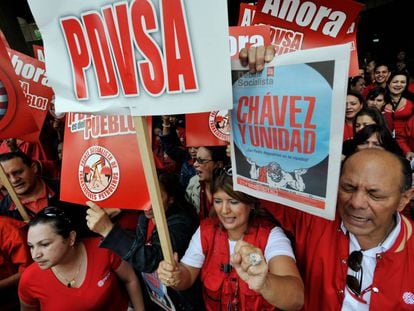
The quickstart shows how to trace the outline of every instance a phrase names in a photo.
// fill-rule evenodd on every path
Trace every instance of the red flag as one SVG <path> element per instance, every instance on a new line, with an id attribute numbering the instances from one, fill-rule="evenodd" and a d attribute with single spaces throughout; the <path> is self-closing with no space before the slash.
<path id="1" fill-rule="evenodd" d="M 11 49 L 7 49 L 10 57 L 11 63 L 20 82 L 20 85 L 26 98 L 26 103 L 29 108 L 31 114 L 39 129 L 39 131 L 33 133 L 25 138 L 26 141 L 37 141 L 39 137 L 40 131 L 44 123 L 48 111 L 51 105 L 51 102 L 54 95 L 53 89 L 49 86 L 46 74 L 45 63 L 17 51 Z"/>
<path id="2" fill-rule="evenodd" d="M 19 138 L 23 140 L 29 141 L 32 134 L 40 130 L 39 126 L 36 123 L 28 107 L 26 98 L 20 86 L 20 83 L 16 75 L 12 66 L 5 46 L 3 40 L 0 40 L 0 72 L 1 92 L 0 99 L 1 103 L 0 116 L 0 139 L 15 138 Z"/>

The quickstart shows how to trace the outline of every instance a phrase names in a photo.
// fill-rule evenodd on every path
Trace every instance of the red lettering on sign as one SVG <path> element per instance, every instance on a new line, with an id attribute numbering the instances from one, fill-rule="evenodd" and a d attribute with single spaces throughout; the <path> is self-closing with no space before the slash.
<path id="1" fill-rule="evenodd" d="M 146 92 L 153 96 L 158 96 L 166 90 L 170 93 L 193 92 L 198 90 L 197 76 L 191 48 L 191 44 L 182 0 L 171 0 L 160 3 L 159 17 L 161 29 L 158 25 L 155 7 L 150 0 L 137 0 L 128 5 L 124 1 L 103 7 L 102 12 L 90 11 L 83 14 L 81 21 L 76 17 L 66 17 L 61 19 L 60 23 L 66 40 L 67 48 L 71 64 L 75 95 L 78 100 L 88 99 L 88 86 L 86 76 L 87 71 L 93 69 L 97 84 L 100 97 L 113 97 L 119 94 L 120 88 L 126 96 L 139 96 L 138 75 Z M 161 32 L 164 50 L 160 47 L 151 35 L 157 32 Z M 138 57 L 137 50 L 143 57 Z"/>
<path id="2" fill-rule="evenodd" d="M 177 92 L 181 90 L 190 91 L 198 90 L 195 72 L 195 65 L 192 57 L 192 53 L 190 47 L 189 35 L 184 17 L 185 13 L 183 6 L 182 0 L 169 0 L 160 2 L 160 5 L 162 2 L 162 15 L 164 23 L 164 33 L 166 61 L 168 76 L 168 92 L 171 93 Z"/>

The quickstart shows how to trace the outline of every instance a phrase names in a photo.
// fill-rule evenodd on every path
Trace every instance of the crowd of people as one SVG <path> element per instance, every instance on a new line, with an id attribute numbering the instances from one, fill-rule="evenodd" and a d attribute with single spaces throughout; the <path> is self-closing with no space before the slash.
<path id="1" fill-rule="evenodd" d="M 352 140 L 358 131 L 356 119 L 357 114 L 368 107 L 377 109 L 381 113 L 382 117 L 378 118 L 372 122 L 389 131 L 398 144 L 403 154 L 408 160 L 412 160 L 414 146 L 411 138 L 411 125 L 414 119 L 411 120 L 414 115 L 414 82 L 410 77 L 407 59 L 398 57 L 398 61 L 394 64 L 388 64 L 380 60 L 371 59 L 363 69 L 364 75 L 357 76 L 349 78 L 344 131 L 344 141 Z"/>
<path id="2" fill-rule="evenodd" d="M 0 207 L 3 235 L 2 252 L 3 256 L 1 290 L 11 295 L 2 295 L 2 309 L 15 310 L 18 304 L 22 310 L 65 310 L 62 303 L 69 309 L 156 310 L 160 307 L 152 302 L 146 290 L 148 279 L 154 275 L 168 288 L 167 292 L 178 310 L 272 310 L 276 308 L 286 310 L 315 310 L 322 305 L 328 309 L 376 309 L 378 305 L 389 310 L 412 304 L 403 294 L 412 292 L 413 284 L 403 276 L 411 274 L 412 223 L 402 212 L 408 208 L 412 195 L 410 161 L 412 156 L 401 144 L 405 127 L 399 112 L 413 107 L 407 88 L 407 74 L 390 73 L 386 81 L 387 89 L 372 88 L 364 99 L 363 89 L 348 91 L 344 138 L 344 161 L 340 179 L 336 220 L 332 222 L 274 203 L 263 201 L 233 189 L 231 164 L 225 147 L 197 146 L 185 148 L 181 121 L 175 117 L 163 116 L 160 130 L 153 131 L 159 137 L 153 140 L 154 156 L 159 155 L 159 181 L 175 262 L 165 262 L 151 208 L 128 217 L 137 217 L 135 231 L 123 227 L 117 218 L 122 211 L 103 209 L 89 200 L 84 206 L 59 201 L 59 183 L 42 174 L 42 163 L 21 150 L 15 142 L 7 143 L 14 148 L 0 154 L 0 163 L 30 217 L 29 223 L 25 224 L 10 195 L 5 192 Z M 263 63 L 273 58 L 272 47 L 255 49 L 256 59 L 249 61 L 247 49 L 240 53 L 241 60 L 252 72 L 263 69 Z M 396 268 L 391 265 L 397 261 L 401 264 Z M 395 279 L 393 286 L 385 285 Z"/>
<path id="3" fill-rule="evenodd" d="M 103 209 L 96 202 L 88 201 L 83 205 L 60 201 L 60 171 L 64 120 L 48 116 L 44 130 L 53 141 L 34 144 L 11 138 L 3 141 L 0 146 L 0 164 L 30 220 L 25 222 L 11 193 L 2 186 L 0 208 L 0 310 L 164 310 L 152 300 L 151 282 L 160 281 L 176 310 L 404 310 L 414 308 L 414 281 L 408 276 L 413 275 L 414 247 L 411 201 L 413 197 L 412 170 L 414 163 L 414 96 L 407 64 L 400 55 L 393 66 L 376 59 L 368 60 L 360 75 L 350 78 L 347 91 L 343 143 L 343 160 L 339 183 L 336 218 L 331 221 L 234 190 L 231 163 L 227 148 L 222 146 L 186 146 L 184 119 L 179 116 L 165 116 L 155 117 L 152 145 L 166 220 L 174 256 L 174 262 L 164 260 L 160 241 L 151 206 L 145 210 L 130 213 L 117 209 Z M 274 58 L 274 48 L 261 46 L 240 51 L 240 60 L 252 73 L 263 70 L 264 64 Z"/>

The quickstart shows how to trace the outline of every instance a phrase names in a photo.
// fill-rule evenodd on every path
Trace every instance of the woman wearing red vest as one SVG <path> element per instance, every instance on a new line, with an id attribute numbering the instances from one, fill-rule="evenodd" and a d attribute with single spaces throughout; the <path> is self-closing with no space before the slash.
<path id="1" fill-rule="evenodd" d="M 213 202 L 215 215 L 202 221 L 192 239 L 184 257 L 173 265 L 162 260 L 158 268 L 158 274 L 161 281 L 165 284 L 179 290 L 189 288 L 199 276 L 203 286 L 204 302 L 207 310 L 274 310 L 278 308 L 285 310 L 296 310 L 302 307 L 304 299 L 304 290 L 303 283 L 297 268 L 290 242 L 280 227 L 271 222 L 272 217 L 259 206 L 259 200 L 246 194 L 233 190 L 231 168 L 215 170 L 212 186 Z"/>

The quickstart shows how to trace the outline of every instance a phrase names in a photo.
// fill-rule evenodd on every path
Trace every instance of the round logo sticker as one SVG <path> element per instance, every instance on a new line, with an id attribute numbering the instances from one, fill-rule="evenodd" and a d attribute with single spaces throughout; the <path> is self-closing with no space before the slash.
<path id="1" fill-rule="evenodd" d="M 211 131 L 215 136 L 221 140 L 225 141 L 229 141 L 230 129 L 230 125 L 229 114 L 228 110 L 221 110 L 219 111 L 212 111 L 209 116 L 209 127 Z"/>
<path id="2" fill-rule="evenodd" d="M 85 151 L 85 152 L 82 156 L 80 161 L 78 173 L 78 178 L 82 191 L 90 200 L 97 201 L 101 201 L 110 197 L 115 191 L 119 183 L 120 173 L 118 163 L 112 153 L 104 147 L 98 146 L 92 146 Z"/>

